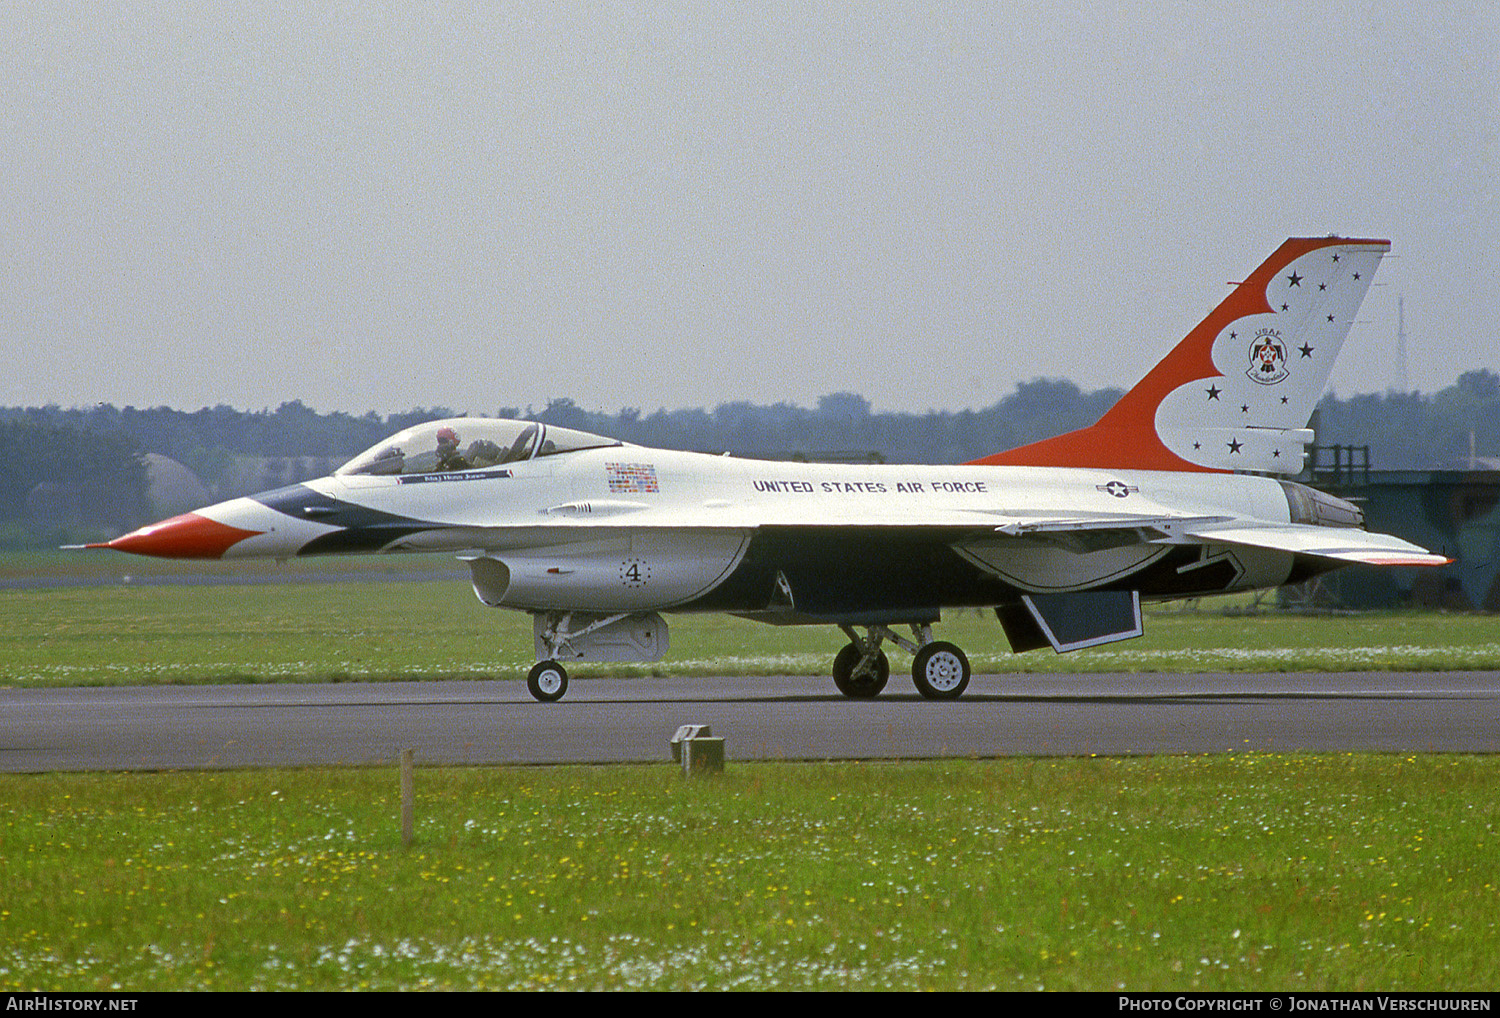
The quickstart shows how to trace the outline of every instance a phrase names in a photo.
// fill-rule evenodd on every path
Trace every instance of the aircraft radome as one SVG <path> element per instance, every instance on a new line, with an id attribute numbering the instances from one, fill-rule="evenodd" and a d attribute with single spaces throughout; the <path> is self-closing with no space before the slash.
<path id="1" fill-rule="evenodd" d="M 773 624 L 835 624 L 850 638 L 831 665 L 836 688 L 849 697 L 874 697 L 888 682 L 887 640 L 913 654 L 912 678 L 924 698 L 957 699 L 969 683 L 971 667 L 961 648 L 932 638 L 944 608 L 992 607 L 1013 650 L 1072 650 L 1141 635 L 1141 603 L 1291 584 L 1347 563 L 1436 566 L 1449 561 L 1398 538 L 1366 532 L 1356 505 L 1275 476 L 1300 473 L 1312 434 L 1305 426 L 1389 242 L 1328 237 L 1287 240 L 1092 427 L 960 465 L 836 465 L 777 462 L 654 449 L 535 422 L 471 418 L 436 421 L 407 429 L 348 462 L 328 477 L 206 507 L 93 546 L 169 558 L 237 559 L 366 553 L 448 553 L 468 563 L 480 602 L 532 613 L 537 662 L 527 681 L 537 700 L 557 700 L 568 688 L 565 661 L 658 661 L 669 648 L 664 613 L 726 612 Z"/>

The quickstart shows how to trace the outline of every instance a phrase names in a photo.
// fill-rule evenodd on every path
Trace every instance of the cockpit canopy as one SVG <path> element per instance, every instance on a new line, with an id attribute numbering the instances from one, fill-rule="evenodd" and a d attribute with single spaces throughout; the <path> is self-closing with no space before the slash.
<path id="1" fill-rule="evenodd" d="M 338 476 L 361 475 L 416 475 L 484 468 L 585 449 L 621 445 L 615 440 L 579 431 L 534 422 L 479 418 L 461 418 L 429 422 L 408 428 L 350 460 L 335 472 Z"/>

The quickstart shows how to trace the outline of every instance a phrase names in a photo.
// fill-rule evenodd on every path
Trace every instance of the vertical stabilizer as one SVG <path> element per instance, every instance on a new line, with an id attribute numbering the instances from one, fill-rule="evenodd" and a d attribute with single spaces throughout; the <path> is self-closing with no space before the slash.
<path id="1" fill-rule="evenodd" d="M 1390 248 L 1388 240 L 1328 238 L 1290 238 L 1093 426 L 974 461 L 978 464 L 1214 471 L 1245 470 L 1292 474 L 1302 471 L 1306 447 L 1314 437 L 1306 426 L 1381 258 Z"/>

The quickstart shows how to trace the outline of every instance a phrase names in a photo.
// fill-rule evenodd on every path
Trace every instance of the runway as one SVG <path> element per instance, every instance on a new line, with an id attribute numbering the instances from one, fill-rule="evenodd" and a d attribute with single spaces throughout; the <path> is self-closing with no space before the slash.
<path id="1" fill-rule="evenodd" d="M 879 699 L 850 701 L 833 691 L 831 679 L 816 677 L 575 679 L 565 700 L 550 705 L 534 702 L 521 681 L 143 687 L 0 691 L 0 772 L 155 770 L 392 763 L 401 749 L 411 748 L 423 764 L 538 764 L 666 761 L 672 735 L 680 724 L 709 724 L 725 741 L 729 761 L 1211 753 L 1254 751 L 1500 752 L 1500 672 L 1377 673 L 1107 674 L 976 676 L 963 700 L 944 703 L 924 701 L 897 675 Z"/>

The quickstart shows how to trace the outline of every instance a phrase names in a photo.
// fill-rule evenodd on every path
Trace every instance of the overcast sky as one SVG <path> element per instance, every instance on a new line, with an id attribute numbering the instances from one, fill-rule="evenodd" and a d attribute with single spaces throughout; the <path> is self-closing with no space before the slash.
<path id="1" fill-rule="evenodd" d="M 1033 377 L 1068 377 L 1087 389 L 1130 385 L 1287 236 L 1338 233 L 1393 241 L 1333 378 L 1340 396 L 1396 385 L 1396 306 L 1404 298 L 1410 387 L 1435 392 L 1472 367 L 1500 368 L 1500 214 L 1500 8 L 1491 2 L 1229 3 L 518 3 L 445 5 L 365 3 L 18 4 L 0 9 L 0 356 L 0 404 L 272 407 L 296 398 L 320 410 L 391 411 L 439 404 L 480 414 L 567 397 L 592 410 L 786 402 L 812 406 L 826 392 L 860 391 L 881 411 L 986 407 Z"/>

